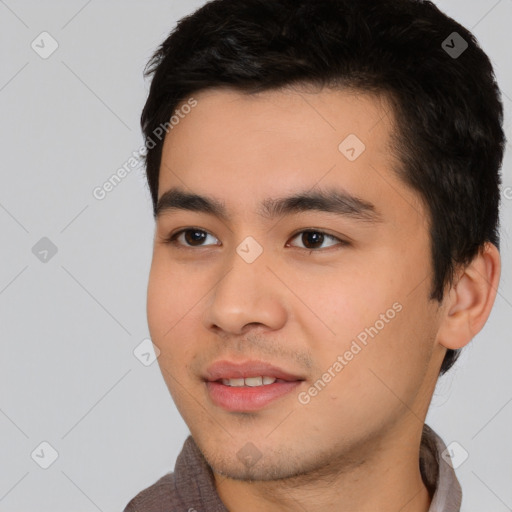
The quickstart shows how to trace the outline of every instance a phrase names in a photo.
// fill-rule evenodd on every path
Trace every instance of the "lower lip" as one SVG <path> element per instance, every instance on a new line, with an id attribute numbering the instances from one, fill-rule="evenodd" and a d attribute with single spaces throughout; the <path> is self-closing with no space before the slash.
<path id="1" fill-rule="evenodd" d="M 208 381 L 206 384 L 211 400 L 217 405 L 229 411 L 254 411 L 260 409 L 275 400 L 288 394 L 299 386 L 302 381 L 276 382 L 267 385 L 251 387 L 247 386 L 235 387 L 225 385 L 219 382 L 214 382 Z"/>

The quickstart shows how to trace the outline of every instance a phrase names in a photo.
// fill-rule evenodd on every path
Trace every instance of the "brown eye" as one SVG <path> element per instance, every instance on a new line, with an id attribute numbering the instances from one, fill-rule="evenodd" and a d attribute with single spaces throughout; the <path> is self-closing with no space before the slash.
<path id="1" fill-rule="evenodd" d="M 184 229 L 170 236 L 166 241 L 166 243 L 173 244 L 178 246 L 189 247 L 201 247 L 207 245 L 213 245 L 211 244 L 202 244 L 209 236 L 215 239 L 215 237 L 207 232 L 203 230 L 192 228 L 187 228 L 189 229 Z"/>
<path id="2" fill-rule="evenodd" d="M 307 247 L 305 248 L 311 249 L 318 248 L 319 244 L 321 246 L 323 242 L 325 237 L 323 233 L 309 231 L 302 233 L 301 242 Z"/>
<path id="3" fill-rule="evenodd" d="M 207 235 L 204 231 L 194 230 L 188 230 L 183 232 L 184 238 L 187 243 L 187 244 L 194 245 L 201 245 L 201 243 L 205 240 Z"/>
<path id="4" fill-rule="evenodd" d="M 339 244 L 333 243 L 326 247 L 331 247 L 337 245 L 347 245 L 347 243 L 340 239 L 332 235 L 323 232 L 318 230 L 305 230 L 296 234 L 293 238 L 299 238 L 299 236 L 304 249 L 311 250 L 319 249 L 326 241 L 330 240 L 338 243 Z"/>

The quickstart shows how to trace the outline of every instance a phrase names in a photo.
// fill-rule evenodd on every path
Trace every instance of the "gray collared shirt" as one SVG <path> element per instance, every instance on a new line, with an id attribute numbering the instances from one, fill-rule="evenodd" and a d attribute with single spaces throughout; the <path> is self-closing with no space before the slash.
<path id="1" fill-rule="evenodd" d="M 123 512 L 229 512 L 220 499 L 216 490 L 212 471 L 193 439 L 190 435 L 186 440 L 176 462 L 174 473 L 167 474 L 161 478 L 154 484 L 142 491 L 127 504 Z M 428 512 L 460 512 L 462 493 L 460 485 L 452 467 L 441 457 L 446 447 L 440 437 L 425 424 L 423 431 L 420 453 L 420 468 L 423 479 L 432 496 L 432 501 Z"/>

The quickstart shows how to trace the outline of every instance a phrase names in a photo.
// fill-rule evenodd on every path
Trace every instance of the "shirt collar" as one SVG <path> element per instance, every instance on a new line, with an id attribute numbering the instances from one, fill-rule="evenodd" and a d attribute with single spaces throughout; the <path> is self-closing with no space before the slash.
<path id="1" fill-rule="evenodd" d="M 432 496 L 432 501 L 428 512 L 459 512 L 462 500 L 462 490 L 451 463 L 448 451 L 443 441 L 428 425 L 424 425 L 423 430 L 420 451 L 420 468 L 423 479 Z"/>

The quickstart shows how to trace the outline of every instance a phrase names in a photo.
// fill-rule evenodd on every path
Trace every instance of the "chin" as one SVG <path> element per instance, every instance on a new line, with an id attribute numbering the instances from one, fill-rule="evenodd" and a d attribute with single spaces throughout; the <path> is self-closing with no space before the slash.
<path id="1" fill-rule="evenodd" d="M 306 474 L 311 470 L 315 469 L 314 462 L 309 468 L 307 463 L 301 454 L 302 459 L 298 460 L 289 453 L 282 453 L 270 452 L 257 454 L 249 448 L 235 451 L 229 453 L 223 452 L 218 452 L 214 446 L 214 451 L 206 450 L 200 447 L 204 457 L 214 472 L 227 478 L 239 481 L 273 481 L 298 477 Z"/>
<path id="2" fill-rule="evenodd" d="M 208 461 L 213 470 L 224 477 L 234 480 L 241 481 L 273 481 L 291 478 L 299 476 L 304 473 L 300 471 L 295 471 L 283 462 L 283 464 L 275 463 L 263 463 L 260 461 L 251 467 L 247 467 L 235 458 L 233 461 L 225 461 L 218 463 Z"/>

